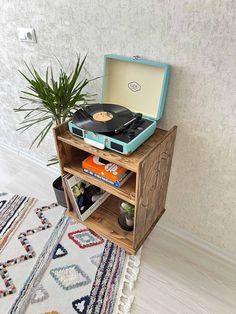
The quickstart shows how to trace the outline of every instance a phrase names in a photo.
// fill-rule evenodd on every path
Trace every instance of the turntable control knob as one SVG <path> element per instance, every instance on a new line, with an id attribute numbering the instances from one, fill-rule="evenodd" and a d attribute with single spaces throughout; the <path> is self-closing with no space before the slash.
<path id="1" fill-rule="evenodd" d="M 134 138 L 135 136 L 135 132 L 136 131 L 132 130 L 128 133 L 128 137 L 130 140 Z"/>

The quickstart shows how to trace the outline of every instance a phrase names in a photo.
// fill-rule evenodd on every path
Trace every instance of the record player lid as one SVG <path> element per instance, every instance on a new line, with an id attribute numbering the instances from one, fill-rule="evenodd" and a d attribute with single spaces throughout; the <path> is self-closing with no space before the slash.
<path id="1" fill-rule="evenodd" d="M 139 112 L 158 121 L 161 117 L 163 112 L 167 89 L 169 76 L 169 67 L 167 64 L 146 60 L 140 59 L 136 57 L 132 58 L 128 58 L 115 55 L 105 55 L 104 64 L 103 89 L 102 102 L 122 105 L 135 112 Z"/>

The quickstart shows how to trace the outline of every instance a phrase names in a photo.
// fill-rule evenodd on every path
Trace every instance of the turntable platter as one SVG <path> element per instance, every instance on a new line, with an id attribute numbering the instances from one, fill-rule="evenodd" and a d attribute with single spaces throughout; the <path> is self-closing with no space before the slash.
<path id="1" fill-rule="evenodd" d="M 132 119 L 134 116 L 132 112 L 126 108 L 119 105 L 113 104 L 95 103 L 97 104 L 92 104 L 84 106 L 80 106 L 82 107 L 74 113 L 72 120 L 79 128 L 90 131 L 100 133 L 110 133 L 114 131 L 119 128 Z"/>

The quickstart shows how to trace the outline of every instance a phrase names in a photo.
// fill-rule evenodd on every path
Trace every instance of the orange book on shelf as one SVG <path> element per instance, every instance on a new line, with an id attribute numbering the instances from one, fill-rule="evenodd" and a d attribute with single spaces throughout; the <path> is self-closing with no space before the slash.
<path id="1" fill-rule="evenodd" d="M 91 155 L 90 156 L 83 160 L 82 163 L 82 167 L 91 171 L 101 176 L 111 180 L 115 182 L 116 181 L 120 179 L 125 173 L 127 169 L 103 159 L 103 158 L 97 156 Z"/>

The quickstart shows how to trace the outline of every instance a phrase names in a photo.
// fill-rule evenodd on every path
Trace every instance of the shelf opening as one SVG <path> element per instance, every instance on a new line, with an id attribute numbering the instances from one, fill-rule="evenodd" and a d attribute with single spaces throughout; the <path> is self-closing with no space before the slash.
<path id="1" fill-rule="evenodd" d="M 97 186 L 118 197 L 134 205 L 135 205 L 135 198 L 136 178 L 136 174 L 131 172 L 131 176 L 124 182 L 122 186 L 116 187 L 95 177 L 84 172 L 82 166 L 82 162 L 85 158 L 89 156 L 90 154 L 77 148 L 76 148 L 64 143 L 64 145 L 69 146 L 67 152 L 69 149 L 70 158 L 66 158 L 63 169 L 66 172 L 80 177 L 86 181 Z"/>
<path id="2" fill-rule="evenodd" d="M 120 200 L 117 196 L 110 195 L 107 200 L 96 209 L 84 222 L 80 222 L 92 230 L 105 237 L 109 240 L 121 246 L 132 254 L 134 252 L 133 245 L 133 231 L 126 231 L 121 228 L 118 222 L 118 218 L 120 214 Z M 74 219 L 78 221 L 78 219 L 75 213 L 71 211 L 67 211 L 67 214 Z"/>

